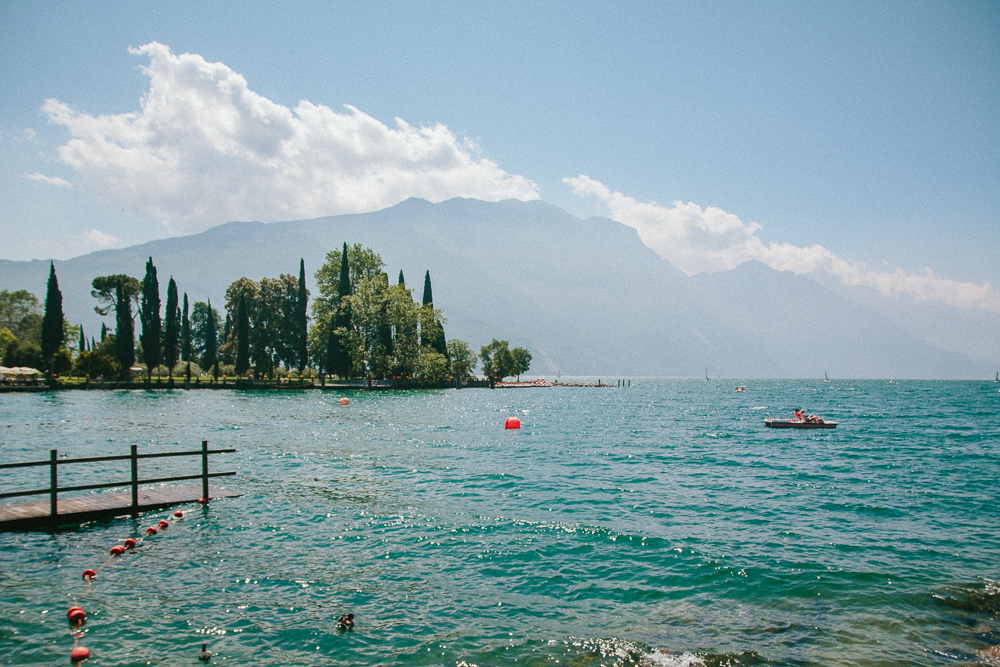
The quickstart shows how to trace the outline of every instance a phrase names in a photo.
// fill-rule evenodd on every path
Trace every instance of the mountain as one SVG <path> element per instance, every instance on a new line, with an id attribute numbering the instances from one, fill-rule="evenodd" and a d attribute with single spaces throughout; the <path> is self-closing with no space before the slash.
<path id="1" fill-rule="evenodd" d="M 243 275 L 254 279 L 296 272 L 300 256 L 307 266 L 307 285 L 328 251 L 356 241 L 379 252 L 393 277 L 402 268 L 411 288 L 419 289 L 425 269 L 431 272 L 436 306 L 446 313 L 446 335 L 465 340 L 475 349 L 496 337 L 531 350 L 533 373 L 602 376 L 701 376 L 707 367 L 712 375 L 734 377 L 821 376 L 825 369 L 835 377 L 986 377 L 990 369 L 960 353 L 923 341 L 873 309 L 806 278 L 750 262 L 725 273 L 687 277 L 642 244 L 635 230 L 605 218 L 580 219 L 544 202 L 451 200 L 436 204 L 414 198 L 382 211 L 279 223 L 230 222 L 193 236 L 165 239 L 123 249 L 106 250 L 55 263 L 68 320 L 82 322 L 89 336 L 99 331 L 101 318 L 94 313 L 89 284 L 95 276 L 121 272 L 140 277 L 150 255 L 157 267 L 163 294 L 171 274 L 192 302 L 209 298 L 221 307 L 226 286 Z M 16 262 L 0 260 L 0 289 L 27 289 L 43 295 L 48 261 Z"/>

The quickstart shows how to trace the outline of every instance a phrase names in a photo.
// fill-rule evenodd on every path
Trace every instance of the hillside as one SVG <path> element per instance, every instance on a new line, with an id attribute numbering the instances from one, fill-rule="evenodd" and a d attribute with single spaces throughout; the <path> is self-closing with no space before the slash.
<path id="1" fill-rule="evenodd" d="M 164 290 L 171 274 L 192 301 L 208 298 L 221 306 L 227 284 L 244 275 L 254 279 L 297 271 L 300 256 L 306 261 L 307 285 L 327 252 L 345 242 L 368 245 L 381 254 L 393 278 L 401 268 L 418 299 L 425 269 L 431 272 L 436 304 L 447 316 L 446 335 L 468 341 L 475 349 L 495 336 L 528 348 L 534 356 L 532 373 L 614 376 L 700 376 L 707 368 L 712 376 L 821 377 L 825 369 L 833 377 L 984 377 L 992 371 L 963 355 L 920 340 L 875 311 L 807 279 L 752 263 L 724 273 L 687 277 L 644 246 L 633 229 L 604 218 L 581 220 L 545 202 L 450 200 L 437 204 L 411 199 L 379 212 L 278 223 L 230 222 L 196 235 L 155 241 L 130 248 L 107 250 L 56 262 L 67 317 L 95 335 L 101 326 L 88 285 L 95 276 L 121 272 L 141 277 L 146 258 L 152 255 Z M 0 262 L 0 289 L 27 289 L 42 296 L 49 262 Z"/>

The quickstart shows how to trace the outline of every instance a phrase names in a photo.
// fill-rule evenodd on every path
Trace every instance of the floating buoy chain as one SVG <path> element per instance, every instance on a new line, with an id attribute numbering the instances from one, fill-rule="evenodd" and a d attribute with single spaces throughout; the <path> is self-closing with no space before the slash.
<path id="1" fill-rule="evenodd" d="M 81 599 L 90 595 L 92 591 L 92 583 L 101 571 L 117 558 L 123 556 L 127 550 L 133 550 L 147 538 L 156 535 L 170 526 L 170 521 L 163 519 L 158 522 L 156 526 L 147 527 L 145 537 L 141 537 L 137 540 L 133 538 L 126 538 L 122 544 L 113 545 L 110 549 L 108 558 L 96 569 L 85 569 L 81 575 L 87 587 L 85 592 L 75 598 L 73 605 L 67 611 L 67 618 L 70 625 L 70 632 L 73 639 L 73 646 L 70 656 L 72 662 L 77 663 L 87 660 L 90 656 L 90 651 L 87 647 L 79 645 L 79 641 L 83 637 L 82 626 L 86 621 L 86 613 L 79 603 Z M 173 512 L 174 519 L 182 519 L 184 515 L 183 511 L 177 510 Z"/>

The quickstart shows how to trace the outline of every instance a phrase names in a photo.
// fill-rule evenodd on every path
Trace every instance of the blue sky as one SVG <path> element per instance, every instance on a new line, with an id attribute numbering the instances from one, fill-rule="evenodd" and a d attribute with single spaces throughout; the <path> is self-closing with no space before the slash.
<path id="1" fill-rule="evenodd" d="M 248 90 L 290 118 L 288 134 L 319 127 L 301 119 L 300 99 L 330 112 L 353 130 L 374 120 L 387 130 L 348 160 L 308 147 L 313 188 L 342 188 L 358 178 L 371 151 L 387 147 L 372 179 L 392 182 L 384 194 L 363 190 L 336 201 L 322 198 L 299 205 L 294 187 L 280 192 L 297 204 L 263 212 L 259 219 L 306 217 L 389 205 L 396 196 L 538 197 L 580 216 L 605 214 L 637 228 L 647 244 L 689 272 L 726 268 L 745 259 L 761 259 L 777 267 L 853 276 L 933 273 L 956 283 L 1000 283 L 1000 4 L 987 2 L 813 3 L 423 3 L 231 2 L 110 3 L 0 1 L 0 259 L 63 258 L 109 245 L 125 245 L 254 216 L 252 203 L 210 200 L 210 188 L 190 197 L 160 192 L 150 170 L 115 174 L 85 145 L 69 158 L 59 152 L 73 136 L 88 144 L 86 121 L 103 115 L 138 114 L 153 81 L 163 81 L 167 104 L 197 88 L 195 78 L 173 79 L 186 52 L 243 77 Z M 212 145 L 177 166 L 176 182 L 201 182 L 218 167 L 238 182 L 241 168 Z M 153 55 L 128 51 L 154 42 L 164 46 L 159 80 L 144 72 Z M 402 168 L 400 156 L 415 145 L 423 151 L 420 166 Z M 693 242 L 683 225 L 699 225 L 708 241 Z M 403 137 L 394 119 L 403 119 L 414 132 Z M 256 164 L 255 180 L 276 173 Z M 299 168 L 286 154 L 283 176 Z M 673 207 L 674 201 L 696 204 L 698 211 Z M 175 125 L 167 140 L 183 146 Z M 421 128 L 437 128 L 436 136 L 418 136 Z M 142 120 L 162 124 L 149 110 Z M 187 198 L 201 207 L 184 211 Z"/>

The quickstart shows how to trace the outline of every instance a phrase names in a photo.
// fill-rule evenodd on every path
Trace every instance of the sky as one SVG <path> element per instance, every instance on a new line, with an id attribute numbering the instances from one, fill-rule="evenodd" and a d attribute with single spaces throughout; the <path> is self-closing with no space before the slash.
<path id="1" fill-rule="evenodd" d="M 542 199 L 581 217 L 604 215 L 636 228 L 644 242 L 685 273 L 726 270 L 748 260 L 873 288 L 890 295 L 1000 313 L 1000 2 L 629 2 L 284 2 L 0 2 L 0 259 L 62 258 L 197 231 L 232 220 L 276 221 L 376 210 L 415 195 L 435 202 L 452 197 Z"/>

